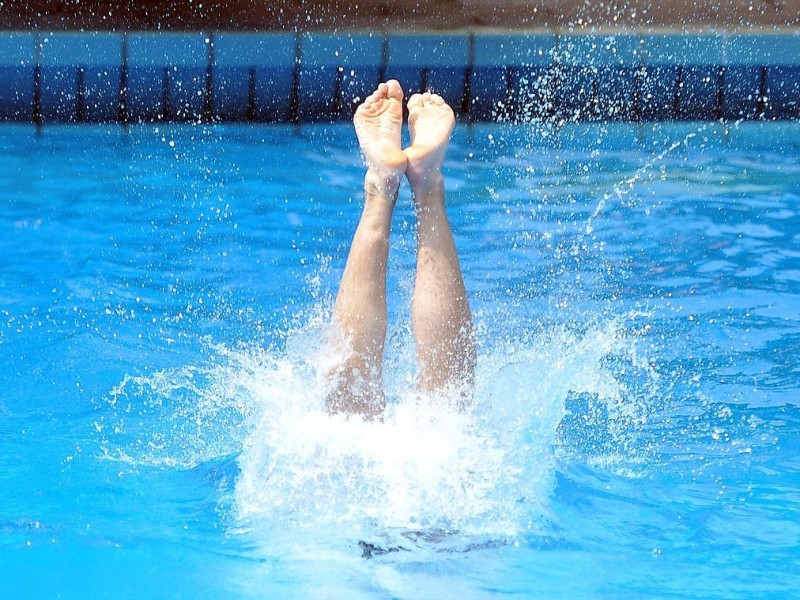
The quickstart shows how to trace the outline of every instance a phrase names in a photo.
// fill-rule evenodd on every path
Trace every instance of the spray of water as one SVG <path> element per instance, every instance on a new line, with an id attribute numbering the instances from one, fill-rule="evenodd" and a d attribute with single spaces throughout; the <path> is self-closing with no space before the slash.
<path id="1" fill-rule="evenodd" d="M 317 534 L 334 530 L 347 538 L 386 539 L 385 547 L 401 547 L 412 539 L 439 540 L 445 537 L 505 539 L 550 528 L 549 506 L 562 457 L 583 454 L 598 465 L 621 465 L 629 474 L 650 451 L 639 435 L 649 416 L 648 399 L 658 393 L 631 380 L 631 374 L 651 384 L 656 378 L 646 357 L 639 354 L 627 322 L 594 320 L 576 327 L 546 326 L 531 329 L 506 318 L 490 332 L 491 342 L 482 346 L 473 405 L 460 412 L 414 390 L 416 366 L 404 317 L 389 330 L 387 354 L 392 357 L 385 383 L 388 405 L 382 420 L 369 422 L 325 412 L 325 352 L 319 341 L 327 310 L 323 302 L 301 318 L 293 318 L 277 345 L 266 347 L 207 344 L 206 361 L 148 375 L 126 376 L 110 393 L 95 422 L 107 457 L 143 465 L 189 468 L 222 457 L 236 462 L 238 474 L 226 504 L 232 506 L 237 530 L 274 541 L 280 532 Z M 669 145 L 597 202 L 580 235 L 592 235 L 593 223 L 611 199 L 624 197 L 663 158 L 691 139 L 694 134 Z M 319 280 L 307 281 L 309 287 L 319 288 Z"/>
<path id="2" fill-rule="evenodd" d="M 325 412 L 320 339 L 321 319 L 289 333 L 283 348 L 208 346 L 208 364 L 123 379 L 110 393 L 96 423 L 107 457 L 142 465 L 188 468 L 223 456 L 236 461 L 239 473 L 228 503 L 234 506 L 236 529 L 275 540 L 278 531 L 319 535 L 320 530 L 337 531 L 343 536 L 380 537 L 385 545 L 410 545 L 409 536 L 431 543 L 443 537 L 504 539 L 549 528 L 548 500 L 553 492 L 561 430 L 568 399 L 576 394 L 588 395 L 623 415 L 621 387 L 609 357 L 629 354 L 629 343 L 614 325 L 576 332 L 558 328 L 545 333 L 518 332 L 500 336 L 481 356 L 473 405 L 466 411 L 455 410 L 413 389 L 413 361 L 404 359 L 386 383 L 388 406 L 382 420 L 370 422 Z M 630 434 L 624 427 L 608 433 L 621 439 Z M 398 344 L 408 344 L 404 335 L 388 336 Z M 411 356 L 401 348 L 396 348 L 398 356 Z"/>
<path id="3" fill-rule="evenodd" d="M 586 222 L 585 233 L 590 236 L 594 231 L 593 222 L 604 210 L 608 202 L 612 200 L 620 200 L 631 193 L 642 177 L 652 172 L 657 164 L 661 162 L 678 148 L 687 146 L 690 141 L 709 126 L 704 124 L 697 131 L 688 133 L 682 140 L 674 141 L 660 152 L 647 161 L 630 176 L 614 186 L 612 190 L 603 194 Z"/>

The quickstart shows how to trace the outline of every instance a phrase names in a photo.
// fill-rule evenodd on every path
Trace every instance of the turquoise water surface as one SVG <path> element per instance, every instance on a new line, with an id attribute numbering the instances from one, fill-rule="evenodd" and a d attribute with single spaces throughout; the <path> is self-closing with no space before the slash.
<path id="1" fill-rule="evenodd" d="M 481 342 L 474 407 L 455 414 L 414 393 L 415 365 L 408 323 L 416 244 L 409 191 L 401 189 L 391 242 L 386 386 L 389 404 L 383 423 L 363 423 L 325 415 L 319 373 L 326 357 L 317 340 L 331 306 L 359 210 L 363 172 L 351 126 L 185 127 L 0 127 L 0 598 L 45 598 L 424 598 L 553 597 L 785 598 L 800 589 L 800 131 L 798 123 L 685 124 L 545 127 L 459 126 L 446 166 L 449 208 Z"/>

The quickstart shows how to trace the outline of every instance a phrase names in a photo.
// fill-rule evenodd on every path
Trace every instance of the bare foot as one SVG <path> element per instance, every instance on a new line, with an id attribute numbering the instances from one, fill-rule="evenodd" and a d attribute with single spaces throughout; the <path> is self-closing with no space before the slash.
<path id="1" fill-rule="evenodd" d="M 407 165 L 407 157 L 401 147 L 402 109 L 403 92 L 397 80 L 391 80 L 385 83 L 380 83 L 378 87 L 358 108 L 354 117 L 354 123 L 360 146 L 368 167 L 367 183 L 375 186 L 378 191 L 392 197 L 396 195 L 399 184 Z"/>
<path id="2" fill-rule="evenodd" d="M 422 199 L 423 195 L 442 185 L 441 168 L 449 142 L 451 132 L 455 123 L 454 113 L 441 96 L 427 92 L 423 94 L 415 94 L 409 99 L 408 106 L 409 115 L 408 119 L 411 141 L 411 145 L 404 150 L 409 160 L 406 173 L 417 201 Z"/>

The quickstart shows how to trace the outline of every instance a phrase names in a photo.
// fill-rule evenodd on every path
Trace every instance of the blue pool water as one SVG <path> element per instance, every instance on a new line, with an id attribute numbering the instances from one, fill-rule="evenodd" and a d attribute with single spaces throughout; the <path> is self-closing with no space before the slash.
<path id="1" fill-rule="evenodd" d="M 5 126 L 0 134 L 0 597 L 227 598 L 653 597 L 696 598 L 786 597 L 800 588 L 800 192 L 800 127 L 797 123 L 691 124 L 579 125 L 562 129 L 486 126 L 458 129 L 447 164 L 449 208 L 479 332 L 480 354 L 475 405 L 468 414 L 454 414 L 416 398 L 408 318 L 414 263 L 414 220 L 406 187 L 397 202 L 390 260 L 390 323 L 386 383 L 390 405 L 383 423 L 349 422 L 323 414 L 317 369 L 326 359 L 316 340 L 329 311 L 359 209 L 362 169 L 350 127 L 45 127 Z"/>

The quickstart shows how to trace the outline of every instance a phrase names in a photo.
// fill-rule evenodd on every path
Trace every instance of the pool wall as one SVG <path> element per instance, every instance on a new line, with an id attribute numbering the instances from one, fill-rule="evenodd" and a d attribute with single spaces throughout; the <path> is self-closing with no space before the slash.
<path id="1" fill-rule="evenodd" d="M 397 77 L 408 91 L 437 90 L 467 121 L 552 119 L 613 121 L 723 119 L 800 119 L 800 32 L 791 30 L 767 34 L 657 32 L 615 34 L 565 34 L 546 31 L 515 32 L 469 31 L 418 33 L 397 32 L 307 33 L 168 32 L 0 32 L 0 121 L 44 123 L 198 121 L 294 123 L 350 119 L 356 104 L 382 80 Z"/>

